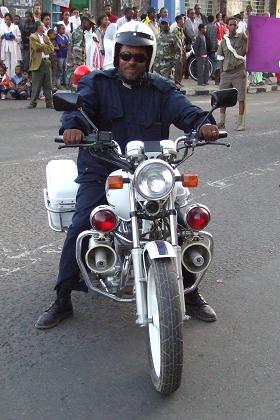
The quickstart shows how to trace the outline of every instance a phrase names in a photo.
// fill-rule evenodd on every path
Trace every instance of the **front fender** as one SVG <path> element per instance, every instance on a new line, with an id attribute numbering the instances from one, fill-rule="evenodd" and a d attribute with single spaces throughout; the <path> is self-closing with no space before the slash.
<path id="1" fill-rule="evenodd" d="M 158 240 L 159 241 L 155 241 L 149 242 L 145 245 L 143 254 L 145 258 L 147 253 L 150 259 L 167 258 L 176 258 L 176 255 L 173 247 L 170 243 L 166 241 Z"/>

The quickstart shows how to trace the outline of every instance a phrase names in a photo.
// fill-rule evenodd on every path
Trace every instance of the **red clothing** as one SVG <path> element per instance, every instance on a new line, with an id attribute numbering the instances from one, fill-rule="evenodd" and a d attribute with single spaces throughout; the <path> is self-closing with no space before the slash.
<path id="1" fill-rule="evenodd" d="M 118 18 L 117 16 L 111 15 L 107 15 L 108 19 L 109 19 L 110 23 L 116 23 L 116 22 Z"/>
<path id="2" fill-rule="evenodd" d="M 218 41 L 222 41 L 226 32 L 226 29 L 225 24 L 217 21 L 216 20 L 215 25 L 217 29 L 217 39 Z"/>
<path id="3" fill-rule="evenodd" d="M 6 73 L 2 76 L 0 76 L 0 85 L 2 86 L 6 89 L 10 88 L 11 81 L 9 76 Z"/>
<path id="4" fill-rule="evenodd" d="M 276 73 L 275 75 L 277 79 L 277 83 L 280 83 L 280 73 Z"/>

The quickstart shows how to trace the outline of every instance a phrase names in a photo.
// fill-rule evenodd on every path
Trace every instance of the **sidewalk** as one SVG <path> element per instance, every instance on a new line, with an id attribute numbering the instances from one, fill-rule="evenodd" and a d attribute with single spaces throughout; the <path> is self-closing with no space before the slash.
<path id="1" fill-rule="evenodd" d="M 182 89 L 186 90 L 186 96 L 193 96 L 210 95 L 214 91 L 219 89 L 219 86 L 215 85 L 213 81 L 209 81 L 209 85 L 205 86 L 198 86 L 196 81 L 195 81 L 190 78 L 188 79 L 183 79 L 182 82 L 183 87 Z M 275 77 L 271 77 L 272 84 L 256 85 L 248 85 L 248 94 L 264 93 L 268 93 L 274 91 L 280 91 L 280 85 L 277 85 L 276 79 Z"/>

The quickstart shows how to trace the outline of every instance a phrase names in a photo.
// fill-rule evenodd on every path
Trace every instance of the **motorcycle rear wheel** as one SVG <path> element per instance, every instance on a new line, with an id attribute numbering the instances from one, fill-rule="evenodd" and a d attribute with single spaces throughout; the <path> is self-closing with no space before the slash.
<path id="1" fill-rule="evenodd" d="M 182 315 L 175 263 L 169 258 L 163 258 L 149 261 L 147 281 L 147 303 L 149 323 L 147 330 L 148 351 L 151 380 L 156 390 L 161 394 L 168 395 L 177 390 L 180 385 L 181 381 L 183 362 L 183 348 Z"/>

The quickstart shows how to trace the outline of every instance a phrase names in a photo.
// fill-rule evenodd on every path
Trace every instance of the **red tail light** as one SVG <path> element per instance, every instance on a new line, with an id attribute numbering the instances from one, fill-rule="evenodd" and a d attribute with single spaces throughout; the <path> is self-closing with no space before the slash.
<path id="1" fill-rule="evenodd" d="M 190 209 L 186 215 L 186 220 L 187 224 L 191 229 L 196 230 L 201 230 L 205 228 L 208 224 L 210 220 L 210 214 L 209 210 L 205 207 L 199 206 L 195 206 L 191 208 Z"/>
<path id="2" fill-rule="evenodd" d="M 90 218 L 90 221 L 93 228 L 100 232 L 109 232 L 113 230 L 116 227 L 117 223 L 117 219 L 115 214 L 111 211 L 107 209 L 103 209 L 105 210 L 100 210 L 92 214 Z"/>

